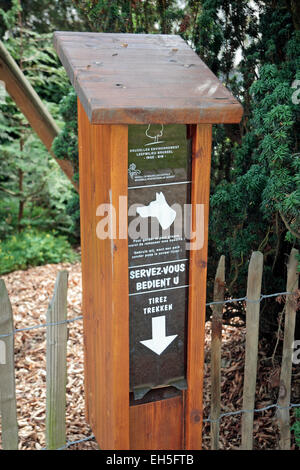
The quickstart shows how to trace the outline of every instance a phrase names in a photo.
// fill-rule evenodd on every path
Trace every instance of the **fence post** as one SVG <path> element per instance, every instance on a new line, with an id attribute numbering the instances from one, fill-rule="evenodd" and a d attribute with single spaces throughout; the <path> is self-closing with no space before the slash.
<path id="1" fill-rule="evenodd" d="M 2 419 L 2 444 L 3 450 L 18 450 L 18 430 L 16 404 L 15 380 L 14 361 L 14 332 L 12 308 L 4 281 L 0 278 L 0 335 L 8 335 L 5 337 L 0 338 L 0 351 L 1 355 L 0 360 L 0 411 Z"/>
<path id="2" fill-rule="evenodd" d="M 280 378 L 280 382 L 278 402 L 278 406 L 285 409 L 279 408 L 277 411 L 277 416 L 279 424 L 280 436 L 279 448 L 282 450 L 290 450 L 291 439 L 290 430 L 290 413 L 289 409 L 291 390 L 292 365 L 293 345 L 294 339 L 297 302 L 294 295 L 287 295 L 286 298 L 284 336 L 281 371 Z M 295 293 L 298 288 L 298 280 L 299 274 L 297 271 L 297 260 L 298 250 L 292 248 L 289 258 L 287 273 L 287 282 L 286 291 L 288 292 Z"/>
<path id="3" fill-rule="evenodd" d="M 221 354 L 222 332 L 222 323 L 223 303 L 220 304 L 212 305 L 211 346 L 211 410 L 210 414 L 212 420 L 218 420 L 211 423 L 211 450 L 219 450 L 219 419 L 221 410 Z M 225 257 L 223 254 L 220 258 L 215 278 L 214 287 L 213 301 L 216 302 L 224 301 L 225 281 Z"/>
<path id="4" fill-rule="evenodd" d="M 47 331 L 46 336 L 47 340 L 46 353 L 46 445 L 47 449 L 51 450 L 63 447 L 66 443 L 66 405 L 67 355 L 67 289 L 68 271 L 62 271 L 58 273 L 54 289 L 53 297 L 49 305 L 47 313 L 47 324 L 54 324 L 47 327 Z"/>
<path id="5" fill-rule="evenodd" d="M 254 410 L 257 369 L 258 345 L 259 321 L 261 288 L 263 267 L 263 254 L 258 251 L 252 253 L 248 271 L 247 295 L 246 316 L 246 343 L 245 364 L 244 375 L 243 398 L 243 410 Z M 254 411 L 248 412 L 242 414 L 242 450 L 252 450 L 253 444 L 253 425 Z"/>

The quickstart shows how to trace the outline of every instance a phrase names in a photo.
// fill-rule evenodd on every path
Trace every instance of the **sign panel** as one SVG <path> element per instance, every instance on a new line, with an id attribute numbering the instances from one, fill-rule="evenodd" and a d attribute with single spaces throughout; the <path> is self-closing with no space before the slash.
<path id="1" fill-rule="evenodd" d="M 162 125 L 129 125 L 128 144 L 128 194 L 129 276 L 130 338 L 130 385 L 137 398 L 149 389 L 159 386 L 173 384 L 184 387 L 186 356 L 186 334 L 188 290 L 188 253 L 186 249 L 185 227 L 189 222 L 186 212 L 186 206 L 189 202 L 190 190 L 190 155 L 186 133 L 186 125 Z"/>

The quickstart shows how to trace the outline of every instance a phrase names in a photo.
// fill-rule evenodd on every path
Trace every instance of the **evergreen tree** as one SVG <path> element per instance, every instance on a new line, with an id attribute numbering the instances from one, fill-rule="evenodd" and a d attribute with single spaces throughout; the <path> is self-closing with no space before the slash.
<path id="1" fill-rule="evenodd" d="M 191 37 L 198 53 L 240 100 L 244 107 L 244 115 L 241 125 L 229 126 L 216 126 L 214 133 L 214 142 L 212 171 L 210 227 L 210 268 L 213 275 L 219 255 L 225 253 L 230 271 L 228 282 L 230 293 L 241 294 L 246 285 L 247 266 L 252 250 L 261 250 L 264 255 L 264 292 L 284 291 L 285 267 L 288 254 L 292 246 L 299 245 L 300 229 L 299 128 L 300 105 L 292 98 L 296 91 L 291 86 L 299 77 L 300 40 L 299 22 L 294 2 L 282 1 L 225 1 L 207 0 L 200 2 L 189 1 L 190 15 L 183 34 L 186 39 Z M 262 314 L 262 327 L 277 326 L 276 314 L 273 318 L 269 311 L 268 318 Z"/>
<path id="2" fill-rule="evenodd" d="M 71 193 L 71 185 L 30 126 L 12 99 L 7 93 L 3 93 L 1 102 L 0 125 L 0 241 L 21 230 L 34 229 L 48 231 L 53 229 L 73 237 L 69 227 L 71 219 L 66 216 L 66 209 Z M 58 110 L 58 104 L 70 89 L 66 74 L 57 57 L 52 45 L 52 34 L 40 34 L 25 27 L 23 23 L 22 6 L 18 0 L 12 0 L 12 9 L 5 11 L 0 9 L 0 15 L 6 30 L 4 44 L 36 91 L 46 104 L 54 117 L 61 124 L 61 117 Z"/>
<path id="3" fill-rule="evenodd" d="M 287 256 L 292 246 L 299 245 L 300 227 L 299 127 L 300 107 L 297 88 L 300 66 L 299 1 L 290 0 L 187 0 L 183 8 L 179 8 L 179 2 L 163 1 L 137 1 L 74 0 L 81 15 L 85 15 L 93 31 L 117 32 L 178 33 L 189 42 L 202 59 L 243 104 L 244 116 L 241 124 L 214 126 L 211 193 L 209 259 L 210 276 L 214 274 L 219 255 L 226 254 L 229 271 L 227 281 L 230 293 L 242 295 L 246 285 L 247 266 L 252 250 L 261 250 L 264 255 L 264 293 L 284 289 Z M 269 320 L 277 325 L 276 315 Z"/>

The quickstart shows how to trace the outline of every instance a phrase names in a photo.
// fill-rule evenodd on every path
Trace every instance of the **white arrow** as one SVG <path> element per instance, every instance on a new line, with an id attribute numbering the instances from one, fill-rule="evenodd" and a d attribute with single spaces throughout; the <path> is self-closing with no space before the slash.
<path id="1" fill-rule="evenodd" d="M 166 336 L 166 316 L 160 316 L 152 318 L 152 339 L 148 340 L 140 341 L 142 344 L 154 352 L 159 355 L 167 348 L 178 335 Z"/>

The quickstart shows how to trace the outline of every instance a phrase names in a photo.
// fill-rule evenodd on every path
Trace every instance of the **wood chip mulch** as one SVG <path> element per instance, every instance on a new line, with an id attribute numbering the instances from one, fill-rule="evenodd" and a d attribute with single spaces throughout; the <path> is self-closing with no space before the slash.
<path id="1" fill-rule="evenodd" d="M 46 357 L 45 328 L 41 328 L 15 334 L 15 344 L 16 388 L 20 449 L 24 450 L 41 449 L 45 448 L 46 367 Z M 48 304 L 52 297 L 57 272 L 62 269 L 69 271 L 68 292 L 68 319 L 81 315 L 81 264 L 77 263 L 40 266 L 23 271 L 16 271 L 2 277 L 5 281 L 13 309 L 14 320 L 16 329 L 32 326 L 45 323 Z M 67 424 L 67 438 L 69 442 L 83 439 L 93 434 L 85 419 L 84 400 L 83 336 L 82 319 L 69 324 L 69 333 L 67 361 L 68 365 L 67 400 L 66 420 Z M 230 325 L 223 325 L 222 370 L 222 414 L 242 409 L 243 375 L 245 350 L 245 328 L 237 318 L 233 318 Z M 277 402 L 278 391 L 278 366 L 271 363 L 267 356 L 268 345 L 262 340 L 259 346 L 259 358 L 256 402 L 254 407 L 261 408 Z M 278 432 L 275 409 L 255 414 L 254 427 L 254 449 L 270 449 L 278 447 Z M 240 432 L 241 414 L 223 418 L 220 424 L 220 449 L 238 449 L 240 445 Z M 206 325 L 206 347 L 204 397 L 204 417 L 208 417 L 210 412 L 210 321 Z M 299 403 L 300 393 L 300 382 L 299 365 L 293 371 L 292 401 Z M 80 449 L 84 450 L 99 449 L 95 439 L 70 446 L 70 450 Z M 210 423 L 204 423 L 203 432 L 203 449 L 210 449 Z M 295 448 L 294 441 L 291 448 Z"/>

